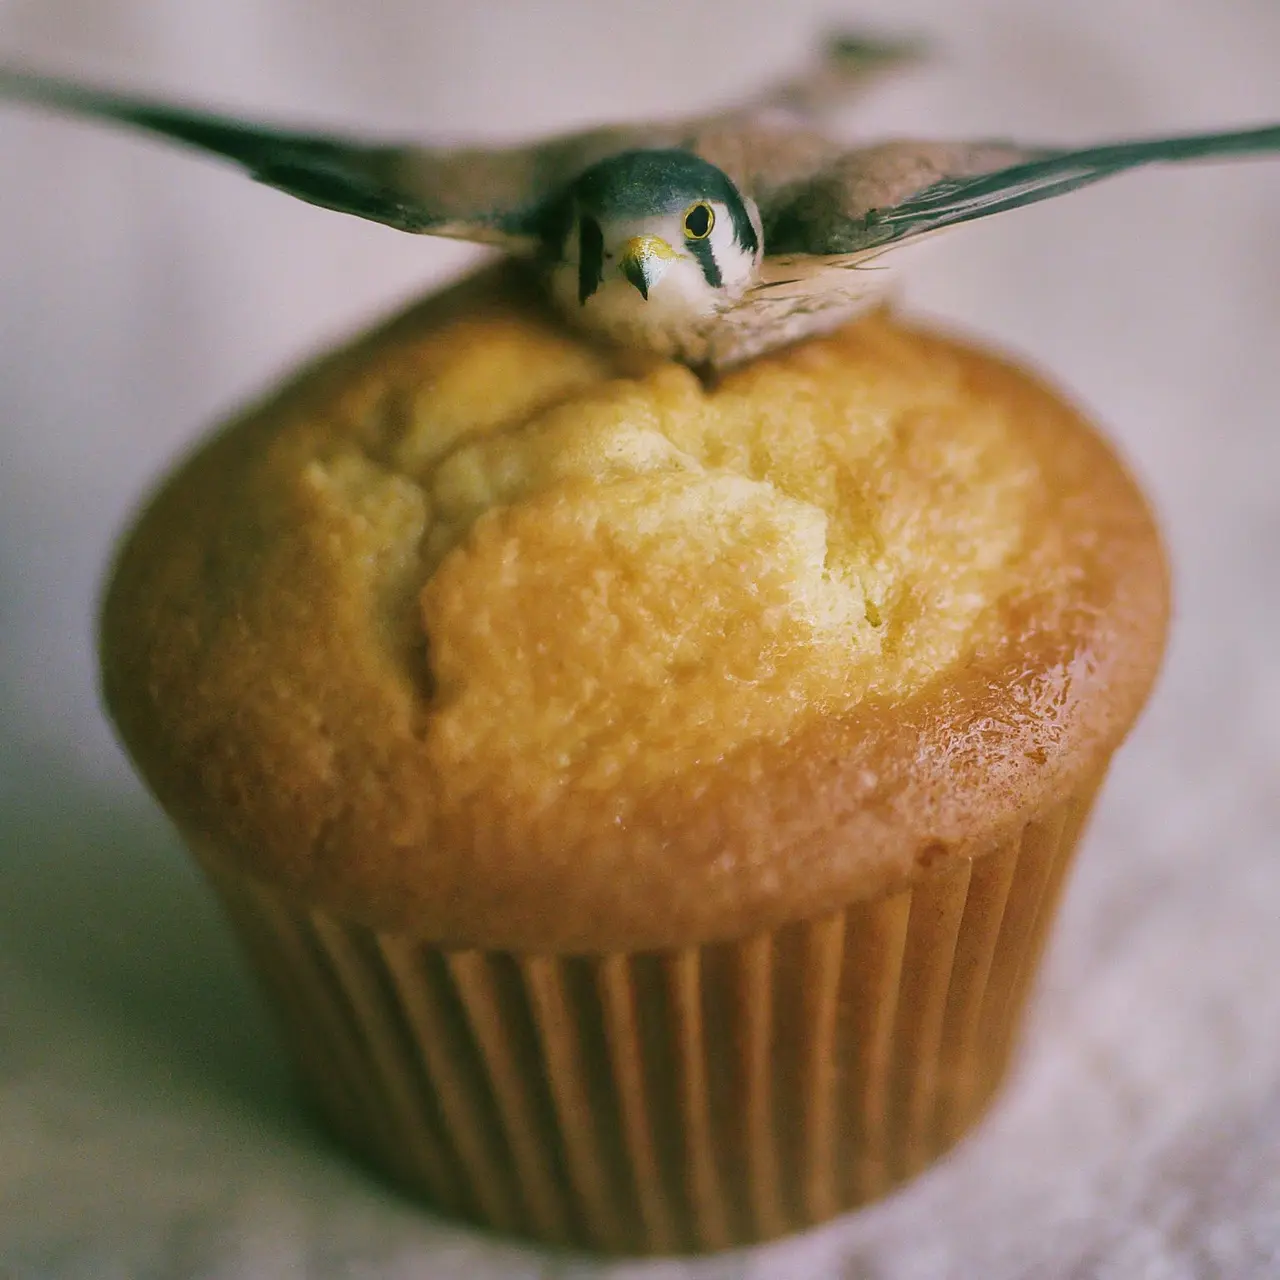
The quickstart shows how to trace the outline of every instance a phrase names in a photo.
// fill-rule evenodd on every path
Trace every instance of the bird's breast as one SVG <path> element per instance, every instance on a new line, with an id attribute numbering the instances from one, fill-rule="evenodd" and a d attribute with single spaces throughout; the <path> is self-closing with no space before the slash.
<path id="1" fill-rule="evenodd" d="M 575 327 L 617 344 L 696 364 L 706 362 L 710 338 L 723 313 L 723 305 L 704 287 L 700 290 L 684 287 L 676 272 L 668 272 L 646 300 L 634 286 L 622 278 L 606 278 L 584 303 L 579 298 L 576 266 L 562 262 L 551 271 L 550 293 L 557 310 Z"/>
<path id="2" fill-rule="evenodd" d="M 696 366 L 729 367 L 776 348 L 833 330 L 884 299 L 889 273 L 858 259 L 765 258 L 757 275 L 741 295 L 713 294 L 695 281 L 665 278 L 647 299 L 622 278 L 606 278 L 585 303 L 579 301 L 577 266 L 563 262 L 552 269 L 548 287 L 555 306 L 572 326 L 611 343 L 657 354 Z"/>

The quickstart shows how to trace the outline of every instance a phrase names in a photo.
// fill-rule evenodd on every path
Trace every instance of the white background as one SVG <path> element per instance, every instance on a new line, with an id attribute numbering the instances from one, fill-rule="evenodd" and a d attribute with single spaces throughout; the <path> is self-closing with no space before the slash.
<path id="1" fill-rule="evenodd" d="M 0 1274 L 6 1277 L 676 1277 L 681 1264 L 594 1266 L 491 1242 L 404 1205 L 330 1150 L 297 1116 L 266 1020 L 201 885 L 119 754 L 97 706 L 92 651 L 95 597 L 112 540 L 149 483 L 209 426 L 296 361 L 459 268 L 468 252 L 313 210 L 190 157 L 98 129 L 0 108 Z M 907 256 L 903 303 L 1032 358 L 1106 423 L 1154 496 L 1175 562 L 1179 613 L 1166 678 L 1114 774 L 1068 899 L 1018 1076 L 990 1123 L 951 1160 L 890 1202 L 796 1242 L 697 1264 L 697 1277 L 1242 1277 L 1280 1275 L 1280 330 L 1280 161 L 1140 175 L 960 231 Z M 0 58 L 281 118 L 404 134 L 509 137 L 619 116 L 681 112 L 721 101 L 797 64 L 832 6 L 659 0 L 629 8 L 582 0 L 527 5 L 407 0 L 0 0 Z M 870 0 L 845 17 L 936 34 L 945 56 L 932 68 L 882 90 L 850 124 L 863 131 L 1069 141 L 1280 120 L 1280 7 L 1275 0 L 1077 0 L 1067 3 Z"/>

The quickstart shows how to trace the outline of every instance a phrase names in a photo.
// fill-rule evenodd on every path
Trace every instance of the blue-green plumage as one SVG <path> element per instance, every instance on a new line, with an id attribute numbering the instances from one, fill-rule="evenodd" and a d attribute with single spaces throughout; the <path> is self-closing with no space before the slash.
<path id="1" fill-rule="evenodd" d="M 687 248 L 697 261 L 709 286 L 713 288 L 719 288 L 724 281 L 711 244 L 708 239 L 695 239 L 687 243 Z"/>
<path id="2" fill-rule="evenodd" d="M 570 186 L 569 195 L 579 208 L 616 218 L 642 217 L 682 211 L 697 200 L 712 200 L 722 203 L 729 211 L 736 243 L 751 254 L 760 248 L 756 232 L 739 189 L 722 170 L 689 151 L 677 149 L 635 149 L 611 156 L 586 169 Z"/>
<path id="3" fill-rule="evenodd" d="M 578 220 L 579 252 L 578 285 L 579 304 L 584 304 L 597 289 L 603 278 L 604 256 L 603 236 L 598 220 L 584 213 Z"/>

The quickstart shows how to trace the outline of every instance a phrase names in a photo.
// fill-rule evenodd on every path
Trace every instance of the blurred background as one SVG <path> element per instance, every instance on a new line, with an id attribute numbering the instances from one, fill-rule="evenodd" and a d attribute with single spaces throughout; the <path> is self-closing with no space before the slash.
<path id="1" fill-rule="evenodd" d="M 485 1240 L 405 1206 L 335 1154 L 297 1115 L 270 1031 L 200 883 L 119 753 L 97 703 L 93 649 L 96 597 L 113 541 L 145 491 L 204 431 L 302 359 L 466 267 L 473 251 L 332 215 L 255 186 L 231 170 L 125 134 L 0 106 L 0 1274 L 7 1276 L 293 1276 L 1106 1277 L 1280 1274 L 1280 576 L 1280 162 L 1153 171 L 960 230 L 902 257 L 901 304 L 1032 360 L 1104 422 L 1147 486 L 1167 533 L 1177 581 L 1178 623 L 1159 694 L 1113 775 L 1069 897 L 1018 1078 L 989 1124 L 949 1162 L 886 1204 L 799 1241 L 706 1263 L 596 1268 Z M 619 117 L 683 113 L 731 99 L 801 63 L 819 30 L 836 24 L 925 33 L 938 42 L 937 63 L 886 85 L 843 123 L 851 135 L 1002 136 L 1064 143 L 1280 120 L 1280 7 L 1272 0 L 1173 6 L 1145 0 L 1033 5 L 1020 0 L 898 0 L 609 4 L 582 0 L 463 5 L 425 0 L 0 0 L 0 60 L 281 121 L 395 135 L 511 139 Z"/>

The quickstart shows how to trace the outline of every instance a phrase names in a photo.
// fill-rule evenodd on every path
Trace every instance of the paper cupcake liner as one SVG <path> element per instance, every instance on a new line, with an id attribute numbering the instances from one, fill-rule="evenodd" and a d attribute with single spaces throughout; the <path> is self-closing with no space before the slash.
<path id="1" fill-rule="evenodd" d="M 926 1167 L 958 1140 L 984 1111 L 1004 1073 L 1063 878 L 1094 792 L 1091 784 L 979 858 L 926 876 L 908 890 L 740 940 L 659 952 L 563 957 L 438 949 L 411 936 L 379 933 L 285 901 L 236 872 L 208 867 L 280 1016 L 301 1079 L 329 1126 L 383 1170 L 445 1211 L 508 1232 L 609 1252 L 654 1253 L 712 1250 L 779 1236 L 862 1204 Z"/>

